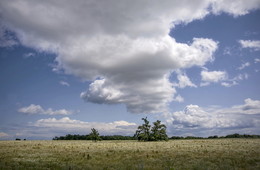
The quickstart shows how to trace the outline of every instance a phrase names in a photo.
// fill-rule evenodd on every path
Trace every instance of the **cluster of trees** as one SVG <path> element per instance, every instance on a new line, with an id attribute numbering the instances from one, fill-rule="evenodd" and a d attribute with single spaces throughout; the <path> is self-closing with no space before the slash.
<path id="1" fill-rule="evenodd" d="M 168 140 L 168 137 L 166 133 L 166 126 L 163 124 L 160 123 L 162 122 L 158 120 L 155 122 L 153 122 L 153 128 L 149 123 L 146 116 L 146 118 L 142 118 L 143 121 L 144 119 L 144 124 L 138 127 L 134 136 L 123 136 L 119 135 L 107 136 L 100 136 L 97 129 L 93 128 L 91 129 L 91 133 L 87 135 L 73 135 L 69 134 L 65 136 L 55 137 L 54 136 L 53 140 L 91 140 L 95 141 L 106 140 L 134 140 L 138 139 L 140 141 L 153 141 Z"/>
<path id="2" fill-rule="evenodd" d="M 139 126 L 135 133 L 134 137 L 138 139 L 138 141 L 153 141 L 168 140 L 168 137 L 166 133 L 166 126 L 163 124 L 160 123 L 162 122 L 158 120 L 155 122 L 153 122 L 153 128 L 149 123 L 146 116 L 146 118 L 142 118 L 142 119 L 144 122 L 145 123 L 140 126 Z"/>

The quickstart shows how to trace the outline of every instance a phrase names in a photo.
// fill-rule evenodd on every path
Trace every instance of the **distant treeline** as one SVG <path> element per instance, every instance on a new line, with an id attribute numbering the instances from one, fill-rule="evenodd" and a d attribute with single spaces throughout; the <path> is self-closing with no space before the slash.
<path id="1" fill-rule="evenodd" d="M 170 138 L 168 139 L 211 139 L 226 138 L 260 138 L 260 135 L 251 135 L 245 134 L 241 135 L 236 133 L 234 134 L 232 134 L 224 136 L 220 136 L 220 137 L 216 135 L 214 136 L 210 136 L 206 138 L 202 137 L 189 136 L 185 137 L 173 136 Z"/>
<path id="2" fill-rule="evenodd" d="M 241 135 L 236 133 L 234 134 L 232 134 L 224 136 L 220 136 L 220 137 L 216 135 L 214 136 L 210 136 L 206 138 L 201 137 L 189 136 L 185 137 L 175 136 L 170 137 L 169 139 L 175 140 L 178 139 L 210 139 L 227 138 L 260 138 L 260 135 L 249 135 L 245 134 Z M 53 140 L 92 140 L 90 135 L 82 135 L 76 134 L 78 135 L 67 134 L 66 136 L 54 137 Z M 110 136 L 100 136 L 101 140 L 136 140 L 136 138 L 132 136 L 113 135 L 112 135 Z"/>
<path id="3" fill-rule="evenodd" d="M 62 136 L 58 137 L 57 136 L 52 139 L 54 140 L 92 140 L 91 136 L 89 135 L 80 135 L 76 134 L 78 135 L 67 134 L 66 136 Z M 136 139 L 132 136 L 127 136 L 117 135 L 114 135 L 110 136 L 100 136 L 101 140 L 134 140 Z"/>

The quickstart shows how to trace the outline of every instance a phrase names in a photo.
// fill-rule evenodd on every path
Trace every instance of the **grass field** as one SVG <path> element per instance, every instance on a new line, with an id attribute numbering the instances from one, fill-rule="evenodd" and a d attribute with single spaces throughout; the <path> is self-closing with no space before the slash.
<path id="1" fill-rule="evenodd" d="M 88 169 L 229 169 L 260 169 L 260 139 L 213 139 L 209 140 L 174 140 L 166 142 L 148 142 L 126 141 L 103 141 L 99 142 L 85 141 L 0 141 L 0 169 Z"/>

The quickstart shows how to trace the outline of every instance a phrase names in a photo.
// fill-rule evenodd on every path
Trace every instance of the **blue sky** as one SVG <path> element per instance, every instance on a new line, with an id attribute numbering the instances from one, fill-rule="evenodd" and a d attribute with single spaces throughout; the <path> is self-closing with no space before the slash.
<path id="1" fill-rule="evenodd" d="M 260 25 L 258 21 L 260 17 L 260 0 L 251 0 L 246 2 L 241 0 L 235 1 L 226 0 L 220 1 L 209 0 L 187 1 L 166 1 L 162 3 L 155 1 L 134 1 L 130 3 L 126 1 L 85 1 L 69 2 L 53 1 L 9 1 L 5 0 L 0 2 L 0 112 L 0 139 L 4 140 L 17 138 L 38 139 L 50 139 L 54 137 L 70 133 L 75 134 L 88 134 L 93 126 L 103 135 L 119 134 L 124 135 L 133 135 L 138 125 L 142 123 L 141 118 L 147 116 L 150 121 L 160 120 L 167 125 L 168 136 L 176 135 L 183 136 L 192 135 L 196 136 L 225 135 L 233 133 L 259 134 L 260 110 L 260 81 L 259 77 L 260 65 Z"/>

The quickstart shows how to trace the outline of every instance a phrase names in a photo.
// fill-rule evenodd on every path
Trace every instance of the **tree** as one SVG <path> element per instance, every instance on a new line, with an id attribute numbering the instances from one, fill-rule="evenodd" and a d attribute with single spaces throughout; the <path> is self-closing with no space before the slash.
<path id="1" fill-rule="evenodd" d="M 144 122 L 144 124 L 140 126 L 138 126 L 138 129 L 136 131 L 135 137 L 138 137 L 136 138 L 140 141 L 149 141 L 150 139 L 150 131 L 151 125 L 149 125 L 149 121 L 147 120 L 147 116 L 146 118 L 142 118 L 142 119 Z"/>
<path id="2" fill-rule="evenodd" d="M 140 141 L 155 141 L 164 140 L 168 140 L 168 137 L 166 133 L 166 126 L 163 124 L 160 123 L 162 122 L 158 120 L 155 122 L 153 122 L 154 127 L 153 125 L 152 129 L 150 124 L 149 126 L 149 121 L 147 120 L 147 116 L 146 118 L 142 118 L 142 119 L 144 122 L 145 123 L 140 126 L 139 125 L 134 136 L 136 138 Z"/>
<path id="3" fill-rule="evenodd" d="M 151 139 L 154 141 L 164 140 L 168 140 L 168 137 L 166 133 L 166 126 L 163 124 L 160 123 L 162 122 L 158 120 L 155 122 L 153 122 L 154 125 L 151 130 L 152 131 L 151 135 Z"/>
<path id="4" fill-rule="evenodd" d="M 91 131 L 92 131 L 89 135 L 90 139 L 96 142 L 101 140 L 101 139 L 98 132 L 95 128 L 92 128 Z"/>

